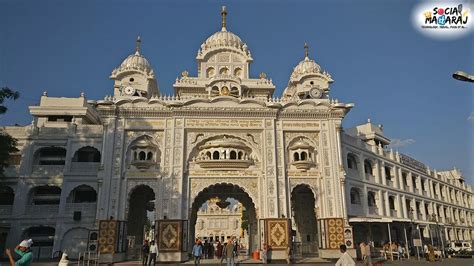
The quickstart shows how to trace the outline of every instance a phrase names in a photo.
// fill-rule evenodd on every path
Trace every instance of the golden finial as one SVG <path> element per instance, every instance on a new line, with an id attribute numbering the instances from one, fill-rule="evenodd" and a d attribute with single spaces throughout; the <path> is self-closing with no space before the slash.
<path id="1" fill-rule="evenodd" d="M 136 54 L 140 54 L 141 46 L 141 38 L 142 37 L 138 36 L 136 42 Z"/>
<path id="2" fill-rule="evenodd" d="M 305 52 L 305 59 L 309 58 L 309 52 L 308 51 L 309 47 L 307 43 L 305 42 L 304 46 Z"/>
<path id="3" fill-rule="evenodd" d="M 185 70 L 181 73 L 181 74 L 183 78 L 187 78 L 189 76 L 189 72 Z"/>
<path id="4" fill-rule="evenodd" d="M 266 73 L 262 72 L 262 74 L 261 72 L 259 76 L 260 78 L 261 79 L 266 79 L 267 76 Z"/>
<path id="5" fill-rule="evenodd" d="M 226 31 L 226 17 L 227 15 L 226 6 L 222 6 L 221 14 L 222 18 L 222 31 Z"/>

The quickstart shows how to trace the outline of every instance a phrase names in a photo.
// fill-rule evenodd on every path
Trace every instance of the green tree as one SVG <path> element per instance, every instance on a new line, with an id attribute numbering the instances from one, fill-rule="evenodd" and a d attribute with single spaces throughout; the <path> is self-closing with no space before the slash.
<path id="1" fill-rule="evenodd" d="M 243 208 L 241 216 L 242 220 L 241 227 L 242 230 L 247 230 L 248 232 L 248 228 L 249 220 L 248 222 L 249 217 L 248 212 L 246 208 Z"/>
<path id="2" fill-rule="evenodd" d="M 4 176 L 4 170 L 9 164 L 9 158 L 11 153 L 18 151 L 16 147 L 18 141 L 12 137 L 2 130 L 0 128 L 0 176 Z M 19 92 L 14 91 L 7 87 L 2 87 L 0 90 L 0 115 L 5 113 L 9 109 L 3 104 L 6 99 L 15 100 L 20 96 Z"/>

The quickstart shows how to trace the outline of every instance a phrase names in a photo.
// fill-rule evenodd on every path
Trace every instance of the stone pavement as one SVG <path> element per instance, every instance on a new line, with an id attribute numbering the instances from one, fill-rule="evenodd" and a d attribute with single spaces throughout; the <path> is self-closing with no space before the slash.
<path id="1" fill-rule="evenodd" d="M 457 266 L 474 266 L 474 259 L 451 258 L 438 262 L 430 263 L 424 260 L 419 261 L 415 259 L 406 260 L 400 261 L 383 261 L 381 265 L 392 266 L 410 266 L 427 265 L 440 266 L 444 265 Z M 308 265 L 335 265 L 335 261 L 330 261 L 314 258 L 303 260 L 290 264 L 293 265 L 303 266 Z M 115 266 L 141 266 L 141 263 L 138 261 L 128 261 L 126 262 L 116 263 Z M 256 265 L 262 265 L 262 263 L 258 261 L 240 260 L 237 266 L 239 265 L 245 264 L 245 266 Z M 33 262 L 31 266 L 57 266 L 57 262 Z M 192 260 L 187 262 L 178 264 L 175 263 L 157 264 L 154 266 L 165 266 L 178 265 L 182 266 L 193 265 Z M 219 261 L 215 260 L 202 260 L 202 265 L 207 265 L 220 266 Z M 285 266 L 289 265 L 281 261 L 277 261 L 270 264 L 276 266 L 278 265 Z M 364 264 L 359 261 L 355 264 L 358 266 L 362 266 Z M 77 263 L 72 263 L 69 265 L 73 266 L 77 265 Z M 6 265 L 2 260 L 1 265 Z M 227 265 L 224 262 L 222 265 L 223 266 Z M 101 264 L 101 266 L 105 266 L 107 264 Z"/>

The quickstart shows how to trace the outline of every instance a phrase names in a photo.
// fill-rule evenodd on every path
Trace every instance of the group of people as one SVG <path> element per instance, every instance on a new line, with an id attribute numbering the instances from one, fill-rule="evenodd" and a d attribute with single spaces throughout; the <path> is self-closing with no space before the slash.
<path id="1" fill-rule="evenodd" d="M 148 244 L 148 240 L 145 240 L 143 245 L 141 249 L 142 259 L 142 265 L 145 266 L 150 265 L 154 265 L 156 264 L 156 260 L 159 254 L 158 253 L 158 248 L 154 240 L 150 241 Z"/>
<path id="2" fill-rule="evenodd" d="M 32 239 L 28 239 L 27 240 L 23 240 L 20 244 L 15 247 L 14 251 L 19 257 L 20 258 L 15 261 L 13 257 L 12 251 L 11 250 L 7 248 L 4 253 L 8 256 L 10 266 L 30 266 L 33 258 L 33 254 L 31 248 L 31 247 L 33 243 Z"/>
<path id="3" fill-rule="evenodd" d="M 385 258 L 387 258 L 394 255 L 394 253 L 397 258 L 397 259 L 402 260 L 407 255 L 407 251 L 402 243 L 393 242 L 389 242 L 383 245 L 383 253 Z"/>
<path id="4" fill-rule="evenodd" d="M 234 237 L 233 239 L 228 239 L 228 241 L 222 245 L 220 242 L 217 242 L 215 253 L 218 258 L 220 258 L 220 265 L 225 259 L 227 266 L 235 266 L 235 259 L 238 254 L 238 247 L 237 242 Z M 209 258 L 209 252 L 213 255 L 214 249 L 213 244 L 207 243 L 203 244 L 201 240 L 197 239 L 196 240 L 192 250 L 192 255 L 194 259 L 194 265 L 200 265 L 200 261 L 202 257 Z M 206 248 L 207 255 L 204 254 Z M 211 249 L 212 247 L 212 251 L 209 251 Z"/>

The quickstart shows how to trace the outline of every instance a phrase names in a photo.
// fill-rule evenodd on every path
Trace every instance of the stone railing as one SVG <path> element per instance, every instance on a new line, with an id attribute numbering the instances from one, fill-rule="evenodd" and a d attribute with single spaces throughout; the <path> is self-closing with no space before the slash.
<path id="1" fill-rule="evenodd" d="M 27 205 L 25 212 L 26 215 L 31 216 L 35 216 L 48 217 L 57 216 L 59 211 L 59 204 L 55 205 Z"/>
<path id="2" fill-rule="evenodd" d="M 70 171 L 72 172 L 79 173 L 97 173 L 100 163 L 96 162 L 72 162 Z"/>
<path id="3" fill-rule="evenodd" d="M 74 212 L 78 211 L 82 212 L 83 217 L 84 216 L 94 216 L 96 211 L 97 206 L 97 202 L 87 202 L 83 203 L 67 203 L 66 206 L 65 215 L 70 215 L 72 216 Z"/>
<path id="4" fill-rule="evenodd" d="M 368 210 L 369 215 L 378 215 L 378 208 L 376 207 L 369 207 Z"/>
<path id="5" fill-rule="evenodd" d="M 64 169 L 64 165 L 33 165 L 32 170 L 32 174 L 38 176 L 38 175 L 43 176 L 50 176 L 59 175 L 63 174 Z"/>
<path id="6" fill-rule="evenodd" d="M 4 217 L 7 216 L 7 217 L 11 216 L 13 208 L 13 205 L 0 205 L 0 217 Z"/>

